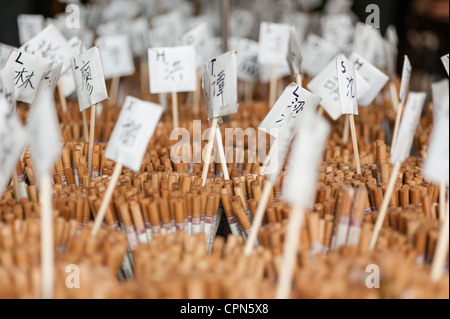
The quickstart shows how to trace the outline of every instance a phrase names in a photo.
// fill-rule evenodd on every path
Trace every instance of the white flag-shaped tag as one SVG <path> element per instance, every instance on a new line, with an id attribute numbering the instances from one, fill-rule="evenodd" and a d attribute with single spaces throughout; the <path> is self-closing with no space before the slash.
<path id="1" fill-rule="evenodd" d="M 44 16 L 36 14 L 20 14 L 17 18 L 20 44 L 23 44 L 31 39 L 41 31 L 44 27 Z"/>
<path id="2" fill-rule="evenodd" d="M 53 91 L 55 88 L 60 77 L 63 64 L 64 63 L 60 62 L 58 63 L 54 63 L 50 69 L 46 73 L 42 79 L 40 85 L 41 85 L 46 89 Z"/>
<path id="3" fill-rule="evenodd" d="M 349 61 L 345 56 L 341 54 L 336 58 L 336 64 L 338 79 L 340 102 L 342 114 L 351 114 L 358 115 L 358 108 L 356 86 L 356 78 L 354 66 L 353 62 Z"/>
<path id="4" fill-rule="evenodd" d="M 399 97 L 402 104 L 404 105 L 405 102 L 408 89 L 411 75 L 412 67 L 408 58 L 406 54 L 404 57 L 404 61 L 402 71 L 401 83 L 400 88 Z"/>
<path id="5" fill-rule="evenodd" d="M 131 96 L 127 96 L 118 119 L 116 123 L 107 147 L 105 154 L 106 158 L 113 160 L 135 171 L 139 171 L 143 157 L 147 148 L 149 142 L 164 110 L 162 106 L 153 103 L 140 100 Z"/>
<path id="6" fill-rule="evenodd" d="M 349 59 L 351 61 L 354 63 L 355 70 L 360 73 L 369 85 L 369 90 L 362 96 L 358 98 L 358 101 L 361 106 L 369 106 L 384 86 L 389 79 L 386 75 L 359 55 L 353 52 Z"/>
<path id="7" fill-rule="evenodd" d="M 7 44 L 0 43 L 0 70 L 3 69 L 4 66 L 11 52 L 14 48 L 13 46 L 5 45 Z"/>
<path id="8" fill-rule="evenodd" d="M 418 125 L 422 109 L 426 98 L 426 94 L 422 92 L 410 92 L 408 96 L 407 105 L 406 103 L 400 124 L 396 144 L 394 147 L 394 152 L 391 156 L 390 162 L 393 164 L 405 161 L 408 156 L 409 156 L 414 136 L 415 131 Z"/>
<path id="9" fill-rule="evenodd" d="M 287 54 L 290 30 L 289 31 L 290 26 L 286 24 L 281 24 L 266 22 L 262 22 L 260 26 L 259 39 L 259 46 L 258 61 L 260 64 L 273 65 L 281 65 L 285 63 Z"/>
<path id="10" fill-rule="evenodd" d="M 306 208 L 314 204 L 317 179 L 322 156 L 325 146 L 327 137 L 330 131 L 330 125 L 325 119 L 315 114 L 309 114 L 306 118 L 299 133 L 297 138 L 294 142 L 292 149 L 292 153 L 288 161 L 287 173 L 285 175 L 282 191 L 283 198 L 291 204 L 300 206 Z"/>
<path id="11" fill-rule="evenodd" d="M 286 88 L 276 102 L 259 126 L 258 129 L 270 134 L 276 138 L 280 135 L 284 135 L 289 126 L 285 124 L 291 121 L 296 122 L 295 126 L 300 126 L 300 120 L 304 119 L 307 113 L 313 112 L 322 99 L 318 96 L 310 92 L 294 83 L 290 83 Z"/>
<path id="12" fill-rule="evenodd" d="M 31 107 L 28 122 L 26 128 L 28 133 L 34 169 L 38 177 L 45 173 L 50 173 L 56 160 L 60 156 L 61 142 L 60 130 L 54 102 L 53 91 L 41 87 L 38 91 L 36 98 Z"/>
<path id="13" fill-rule="evenodd" d="M 296 28 L 291 26 L 290 30 L 290 34 L 288 46 L 287 62 L 290 69 L 291 74 L 294 79 L 297 74 L 301 74 L 301 70 L 302 58 L 300 47 L 298 40 L 298 37 L 295 29 Z"/>
<path id="14" fill-rule="evenodd" d="M 35 55 L 15 49 L 13 49 L 5 65 L 4 71 L 13 77 L 15 98 L 17 101 L 21 101 L 27 103 L 32 103 L 37 92 L 37 89 L 41 80 L 52 65 L 51 61 Z"/>
<path id="15" fill-rule="evenodd" d="M 17 162 L 27 142 L 27 135 L 25 130 L 17 118 L 12 81 L 2 70 L 0 73 L 0 197 L 1 197 L 4 189 L 7 185 Z"/>
<path id="16" fill-rule="evenodd" d="M 207 105 L 208 117 L 210 119 L 236 113 L 238 108 L 237 87 L 237 72 L 236 51 L 229 51 L 205 63 L 203 71 L 202 84 Z"/>
<path id="17" fill-rule="evenodd" d="M 319 96 L 323 99 L 321 104 L 330 117 L 334 120 L 337 120 L 342 114 L 340 103 L 339 86 L 336 65 L 336 58 L 328 63 L 328 65 L 316 76 L 308 83 L 307 87 L 310 91 Z M 356 97 L 363 96 L 368 91 L 369 85 L 359 73 L 360 72 L 355 71 L 356 81 Z"/>
<path id="18" fill-rule="evenodd" d="M 121 35 L 105 36 L 97 39 L 96 44 L 99 48 L 105 79 L 109 79 L 115 77 L 121 77 L 133 75 L 135 71 L 134 63 L 128 37 L 125 33 Z"/>
<path id="19" fill-rule="evenodd" d="M 236 49 L 237 51 L 237 77 L 245 81 L 254 81 L 258 76 L 258 65 L 257 61 L 258 51 L 258 42 L 251 40 L 242 38 L 238 40 Z"/>
<path id="20" fill-rule="evenodd" d="M 307 33 L 308 35 L 309 27 L 310 22 L 311 24 L 311 19 L 310 15 L 302 12 L 292 12 L 287 14 L 282 17 L 282 23 L 285 23 L 294 26 L 298 37 L 297 39 L 299 44 L 302 44 L 305 39 Z"/>
<path id="21" fill-rule="evenodd" d="M 252 11 L 243 9 L 234 9 L 230 17 L 230 33 L 232 36 L 239 37 L 247 38 L 251 37 L 253 31 L 255 27 L 256 21 L 256 16 Z"/>
<path id="22" fill-rule="evenodd" d="M 444 79 L 431 85 L 432 90 L 433 106 L 433 125 L 437 125 L 437 122 L 442 118 L 448 117 L 449 111 L 449 79 Z"/>
<path id="23" fill-rule="evenodd" d="M 307 75 L 312 76 L 316 76 L 320 71 L 324 69 L 331 60 L 335 57 L 338 52 L 337 48 L 328 42 L 321 38 L 313 34 L 310 34 L 307 39 L 304 46 L 304 50 L 302 50 L 303 59 L 302 60 L 302 69 Z"/>
<path id="24" fill-rule="evenodd" d="M 64 61 L 66 57 L 64 54 L 61 54 L 61 49 L 66 45 L 67 41 L 65 37 L 61 33 L 52 23 L 46 27 L 34 37 L 21 46 L 20 50 L 48 59 L 55 62 Z"/>
<path id="25" fill-rule="evenodd" d="M 86 51 L 86 48 L 83 43 L 79 38 L 75 36 L 70 39 L 67 43 L 65 47 L 69 48 L 71 53 L 67 56 L 69 57 L 64 61 L 63 68 L 61 72 L 60 81 L 61 88 L 63 93 L 66 97 L 70 95 L 75 92 L 75 87 L 74 78 L 72 70 L 71 63 L 73 57 L 82 53 Z"/>
<path id="26" fill-rule="evenodd" d="M 188 46 L 192 46 L 195 48 L 196 60 L 196 64 L 197 68 L 201 67 L 207 58 L 209 58 L 208 54 L 208 42 L 211 36 L 210 36 L 207 23 L 203 22 L 191 30 L 186 33 L 182 38 L 182 44 Z"/>
<path id="27" fill-rule="evenodd" d="M 196 89 L 196 69 L 195 50 L 193 46 L 181 46 L 179 47 L 170 47 L 152 48 L 148 49 L 150 85 L 150 93 L 156 93 L 184 92 L 195 91 Z"/>
<path id="28" fill-rule="evenodd" d="M 375 58 L 378 48 L 380 44 L 378 37 L 380 37 L 376 29 L 369 27 L 365 23 L 358 22 L 355 27 L 354 40 L 353 44 L 352 51 L 358 54 L 372 64 L 376 63 L 375 62 Z"/>
<path id="29" fill-rule="evenodd" d="M 103 72 L 102 65 L 98 49 L 97 47 L 93 47 L 80 55 L 74 56 L 72 60 L 72 71 L 78 99 L 79 102 L 80 112 L 92 105 L 102 101 L 108 98 Z"/>
<path id="30" fill-rule="evenodd" d="M 447 54 L 443 56 L 442 55 L 441 60 L 448 75 L 449 75 L 449 54 Z"/>

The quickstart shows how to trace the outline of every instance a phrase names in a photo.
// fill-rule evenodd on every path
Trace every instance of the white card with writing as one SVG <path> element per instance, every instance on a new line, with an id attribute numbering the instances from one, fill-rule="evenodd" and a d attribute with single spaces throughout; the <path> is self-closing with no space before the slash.
<path id="1" fill-rule="evenodd" d="M 18 25 L 19 39 L 20 44 L 23 44 L 31 39 L 39 33 L 44 27 L 44 16 L 37 14 L 19 14 L 17 18 Z"/>
<path id="2" fill-rule="evenodd" d="M 298 38 L 295 27 L 291 26 L 290 31 L 290 35 L 289 39 L 288 48 L 287 60 L 290 71 L 293 78 L 298 74 L 301 74 L 302 55 L 301 52 L 300 45 L 298 41 Z"/>
<path id="3" fill-rule="evenodd" d="M 81 111 L 91 106 L 108 98 L 100 55 L 97 47 L 92 47 L 92 48 L 83 53 L 72 58 L 72 72 L 77 94 L 80 110 Z"/>
<path id="4" fill-rule="evenodd" d="M 358 54 L 369 62 L 374 65 L 376 53 L 380 44 L 378 37 L 379 37 L 378 31 L 376 29 L 369 27 L 364 23 L 358 22 L 355 27 L 354 38 L 352 49 L 352 51 Z"/>
<path id="5" fill-rule="evenodd" d="M 415 132 L 418 125 L 422 109 L 426 98 L 426 94 L 422 92 L 410 92 L 408 95 L 408 99 L 406 104 L 404 110 L 400 124 L 397 139 L 396 144 L 394 148 L 394 153 L 391 154 L 390 162 L 393 164 L 405 161 L 409 156 Z"/>
<path id="6" fill-rule="evenodd" d="M 237 77 L 245 81 L 255 81 L 258 76 L 258 64 L 257 60 L 258 54 L 258 42 L 248 39 L 242 38 L 238 40 L 236 49 L 237 51 Z"/>
<path id="7" fill-rule="evenodd" d="M 340 105 L 339 89 L 336 65 L 336 59 L 332 59 L 325 68 L 308 83 L 307 87 L 310 91 L 319 96 L 323 99 L 321 105 L 332 119 L 336 120 L 340 117 L 342 113 Z M 368 91 L 369 85 L 359 73 L 360 72 L 355 71 L 356 81 L 356 97 L 363 96 Z"/>
<path id="8" fill-rule="evenodd" d="M 358 115 L 358 108 L 356 86 L 356 77 L 353 62 L 349 61 L 342 53 L 336 59 L 336 64 L 339 90 L 340 102 L 342 114 L 351 114 Z"/>
<path id="9" fill-rule="evenodd" d="M 307 75 L 312 76 L 316 76 L 320 71 L 324 69 L 331 60 L 336 56 L 338 52 L 337 48 L 328 42 L 321 38 L 311 33 L 307 38 L 303 47 L 302 54 L 302 69 Z"/>
<path id="10" fill-rule="evenodd" d="M 208 49 L 209 49 L 208 42 L 211 37 L 210 33 L 208 29 L 208 24 L 205 22 L 203 22 L 198 25 L 183 35 L 182 40 L 183 45 L 188 46 L 192 46 L 195 48 L 196 60 L 196 64 L 197 68 L 201 67 L 207 58 L 209 58 L 209 54 Z"/>
<path id="11" fill-rule="evenodd" d="M 437 122 L 442 118 L 448 117 L 449 111 L 449 79 L 444 79 L 431 85 L 432 92 L 433 106 L 433 125 L 437 125 Z"/>
<path id="12" fill-rule="evenodd" d="M 404 57 L 404 61 L 402 71 L 401 81 L 400 90 L 399 94 L 400 102 L 404 105 L 405 102 L 410 80 L 411 75 L 412 67 L 408 58 L 406 54 Z"/>
<path id="13" fill-rule="evenodd" d="M 290 121 L 296 121 L 296 126 L 300 126 L 300 121 L 299 120 L 304 118 L 306 113 L 314 112 L 318 104 L 321 102 L 322 98 L 312 93 L 305 89 L 300 87 L 294 83 L 290 83 L 285 89 L 275 104 L 257 128 L 277 138 L 279 134 L 282 135 L 288 126 L 286 123 Z"/>
<path id="14" fill-rule="evenodd" d="M 45 73 L 39 85 L 48 90 L 53 91 L 55 88 L 57 84 L 60 77 L 63 64 L 64 63 L 61 62 L 57 63 L 53 63 L 52 67 Z"/>
<path id="15" fill-rule="evenodd" d="M 107 146 L 105 156 L 109 159 L 113 160 L 137 172 L 141 166 L 142 160 L 150 140 L 164 110 L 163 106 L 149 102 L 140 100 L 131 96 L 127 96 L 118 119 L 116 123 Z"/>
<path id="16" fill-rule="evenodd" d="M 298 205 L 304 208 L 308 208 L 314 204 L 317 180 L 321 161 L 323 153 L 330 130 L 330 125 L 325 119 L 315 114 L 309 114 L 305 120 L 292 148 L 292 152 L 288 160 L 287 169 L 284 179 L 282 190 L 282 195 L 285 200 L 291 204 Z"/>
<path id="17" fill-rule="evenodd" d="M 15 47 L 6 44 L 0 43 L 0 70 L 3 69 L 4 66 L 11 52 L 14 48 Z"/>
<path id="18" fill-rule="evenodd" d="M 443 56 L 442 55 L 441 60 L 448 75 L 449 75 L 449 54 L 447 54 Z"/>
<path id="19" fill-rule="evenodd" d="M 230 17 L 230 35 L 237 37 L 247 38 L 251 37 L 253 31 L 257 22 L 255 14 L 252 11 L 243 9 L 234 9 Z"/>
<path id="20" fill-rule="evenodd" d="M 423 168 L 423 176 L 432 181 L 438 183 L 444 182 L 447 187 L 449 186 L 449 143 L 450 145 L 449 136 L 449 119 L 448 108 L 447 111 L 447 115 L 440 119 L 434 127 L 431 135 Z"/>
<path id="21" fill-rule="evenodd" d="M 29 145 L 30 145 L 34 169 L 38 178 L 45 173 L 50 173 L 55 163 L 56 159 L 60 156 L 62 139 L 61 138 L 59 124 L 53 95 L 53 91 L 49 90 L 44 87 L 40 87 L 31 108 L 26 128 L 29 136 Z"/>
<path id="22" fill-rule="evenodd" d="M 286 24 L 281 24 L 266 22 L 262 22 L 260 26 L 259 39 L 259 47 L 258 62 L 262 64 L 271 65 L 280 65 L 284 63 L 286 59 L 287 54 L 290 30 L 290 26 Z"/>
<path id="23" fill-rule="evenodd" d="M 121 35 L 106 36 L 98 38 L 95 42 L 99 49 L 100 54 L 103 67 L 103 70 L 105 79 L 109 79 L 115 77 L 126 77 L 134 74 L 135 70 L 133 58 L 128 37 L 126 34 L 119 34 Z"/>
<path id="24" fill-rule="evenodd" d="M 387 82 L 389 79 L 385 74 L 356 53 L 354 51 L 350 56 L 349 60 L 353 62 L 356 71 L 359 72 L 369 85 L 369 89 L 363 96 L 359 97 L 358 101 L 361 106 L 369 106 Z"/>
<path id="25" fill-rule="evenodd" d="M 202 85 L 207 105 L 208 119 L 210 119 L 236 113 L 238 108 L 237 85 L 237 55 L 236 51 L 230 51 L 210 60 L 204 64 L 202 79 Z"/>
<path id="26" fill-rule="evenodd" d="M 184 92 L 196 91 L 196 58 L 194 46 L 181 46 L 179 47 L 169 47 L 149 48 L 148 51 L 149 66 L 150 86 L 150 92 L 154 94 L 157 93 Z"/>
<path id="27" fill-rule="evenodd" d="M 15 98 L 17 101 L 21 101 L 27 103 L 32 103 L 35 97 L 40 81 L 52 65 L 51 61 L 29 53 L 21 51 L 17 49 L 13 49 L 4 67 L 5 72 L 13 77 Z"/>
<path id="28" fill-rule="evenodd" d="M 66 38 L 62 35 L 60 31 L 51 23 L 35 36 L 20 47 L 20 50 L 57 62 L 64 61 L 66 56 L 61 55 L 61 50 L 67 42 Z"/>

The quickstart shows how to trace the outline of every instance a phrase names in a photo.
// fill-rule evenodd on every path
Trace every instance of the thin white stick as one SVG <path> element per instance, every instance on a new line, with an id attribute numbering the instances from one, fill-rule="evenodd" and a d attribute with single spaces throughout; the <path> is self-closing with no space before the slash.
<path id="1" fill-rule="evenodd" d="M 303 74 L 299 73 L 297 74 L 296 75 L 296 80 L 297 86 L 298 84 L 301 88 L 302 86 L 302 75 Z"/>
<path id="2" fill-rule="evenodd" d="M 395 185 L 401 166 L 401 162 L 397 162 L 394 166 L 392 171 L 388 185 L 385 193 L 383 199 L 379 214 L 378 214 L 376 222 L 369 246 L 369 251 L 374 249 L 381 229 L 386 215 L 389 204 Z"/>
<path id="3" fill-rule="evenodd" d="M 202 186 L 204 187 L 206 183 L 211 157 L 211 152 L 213 147 L 214 139 L 216 132 L 218 121 L 217 117 L 212 119 L 212 120 L 210 129 L 208 142 L 205 157 L 204 164 L 202 174 Z"/>
<path id="4" fill-rule="evenodd" d="M 110 94 L 110 102 L 113 106 L 114 105 L 116 104 L 118 91 L 120 81 L 120 77 L 113 77 L 111 81 Z"/>
<path id="5" fill-rule="evenodd" d="M 349 117 L 347 115 L 345 118 L 343 133 L 343 143 L 347 144 L 348 142 L 349 137 L 350 127 Z"/>
<path id="6" fill-rule="evenodd" d="M 353 114 L 350 114 L 349 117 L 350 127 L 352 136 L 352 140 L 354 152 L 357 174 L 361 174 L 361 167 L 359 153 L 357 139 L 355 125 L 354 118 Z"/>
<path id="7" fill-rule="evenodd" d="M 445 219 L 446 198 L 446 187 L 445 182 L 441 182 L 440 185 L 439 204 L 440 210 L 439 217 L 441 225 L 444 223 Z"/>
<path id="8" fill-rule="evenodd" d="M 434 282 L 438 281 L 443 275 L 445 267 L 446 258 L 448 250 L 449 244 L 449 206 L 447 205 L 444 222 L 441 226 L 440 232 L 437 245 L 432 264 L 431 271 L 431 280 Z"/>
<path id="9" fill-rule="evenodd" d="M 270 180 L 266 180 L 261 196 L 260 200 L 257 207 L 250 231 L 249 237 L 247 239 L 244 249 L 244 254 L 246 257 L 250 255 L 256 243 L 257 239 L 257 235 L 263 219 L 265 211 L 273 186 L 273 184 Z"/>
<path id="10" fill-rule="evenodd" d="M 397 138 L 400 122 L 402 116 L 403 108 L 404 107 L 402 103 L 399 103 L 398 106 L 397 110 L 397 114 L 395 123 L 392 141 L 391 146 L 391 154 L 393 154 Z"/>
<path id="11" fill-rule="evenodd" d="M 39 197 L 41 209 L 41 264 L 42 286 L 42 299 L 49 299 L 53 298 L 54 288 L 54 250 L 53 227 L 52 195 L 51 190 L 50 174 L 45 173 L 41 175 L 40 180 L 41 193 Z"/>
<path id="12" fill-rule="evenodd" d="M 97 212 L 93 227 L 91 231 L 91 238 L 95 237 L 100 229 L 101 225 L 103 222 L 106 212 L 108 206 L 112 196 L 114 190 L 123 168 L 122 164 L 118 163 L 117 162 L 112 175 L 105 194 L 102 201 L 98 212 Z"/>
<path id="13" fill-rule="evenodd" d="M 64 97 L 61 81 L 59 78 L 57 85 L 58 92 L 59 94 L 59 98 L 61 103 L 62 109 L 64 113 L 67 113 L 68 109 L 67 108 L 67 102 L 65 96 Z"/>
<path id="14" fill-rule="evenodd" d="M 91 106 L 90 126 L 89 144 L 88 161 L 88 172 L 91 179 L 92 176 L 92 162 L 93 150 L 94 136 L 95 130 L 96 110 L 96 103 Z"/>
<path id="15" fill-rule="evenodd" d="M 317 114 L 320 116 L 322 116 L 324 111 L 323 107 L 320 105 L 317 107 Z"/>
<path id="16" fill-rule="evenodd" d="M 219 126 L 217 127 L 216 138 L 216 143 L 218 151 L 225 180 L 229 180 L 229 174 L 228 172 L 226 159 L 222 142 L 222 137 L 221 132 Z"/>
<path id="17" fill-rule="evenodd" d="M 148 75 L 147 70 L 148 72 L 148 67 L 146 58 L 142 57 L 140 59 L 140 67 L 141 87 L 141 92 L 142 98 L 144 98 L 147 91 L 148 86 L 149 88 L 148 79 Z"/>
<path id="18" fill-rule="evenodd" d="M 394 110 L 397 111 L 398 109 L 399 104 L 399 100 L 397 90 L 394 82 L 392 81 L 390 81 L 390 93 L 393 106 Z"/>
<path id="19" fill-rule="evenodd" d="M 300 234 L 304 219 L 304 210 L 297 205 L 294 205 L 289 218 L 283 252 L 281 268 L 280 267 L 278 283 L 276 290 L 276 299 L 288 299 L 290 294 L 294 272 Z"/>
<path id="20" fill-rule="evenodd" d="M 172 113 L 173 127 L 174 129 L 179 127 L 179 123 L 178 108 L 178 99 L 177 94 L 176 92 L 172 92 Z"/>
<path id="21" fill-rule="evenodd" d="M 87 120 L 86 114 L 86 110 L 84 110 L 80 113 L 82 113 L 83 127 L 83 129 L 85 141 L 88 141 L 89 139 L 89 132 Z"/>
<path id="22" fill-rule="evenodd" d="M 266 156 L 262 165 L 260 169 L 260 174 L 264 174 L 271 157 L 275 149 L 277 149 L 278 145 L 278 139 L 276 138 L 272 144 L 271 149 L 270 147 L 269 152 Z"/>
<path id="23" fill-rule="evenodd" d="M 277 66 L 272 64 L 271 69 L 270 88 L 269 102 L 269 106 L 270 108 L 275 104 L 277 91 Z"/>

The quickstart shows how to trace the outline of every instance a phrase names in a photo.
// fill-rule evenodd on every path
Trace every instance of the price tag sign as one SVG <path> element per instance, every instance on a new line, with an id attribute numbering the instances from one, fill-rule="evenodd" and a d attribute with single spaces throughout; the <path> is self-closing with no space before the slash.
<path id="1" fill-rule="evenodd" d="M 127 96 L 118 119 L 116 123 L 105 153 L 106 158 L 110 159 L 122 164 L 136 172 L 140 170 L 142 160 L 150 140 L 164 110 L 162 106 L 153 103 L 140 100 L 131 96 Z"/>
<path id="2" fill-rule="evenodd" d="M 150 92 L 154 94 L 158 93 L 183 92 L 196 91 L 196 65 L 195 50 L 193 46 L 181 46 L 179 47 L 168 47 L 152 48 L 148 49 L 150 84 Z"/>
<path id="3" fill-rule="evenodd" d="M 324 69 L 331 60 L 337 55 L 338 51 L 336 47 L 325 40 L 313 34 L 310 34 L 307 39 L 304 46 L 304 50 L 302 50 L 303 57 L 302 64 L 302 69 L 307 75 L 312 76 L 316 76 L 320 71 Z"/>
<path id="4" fill-rule="evenodd" d="M 203 71 L 202 84 L 205 97 L 207 103 L 208 117 L 210 119 L 236 113 L 238 108 L 237 87 L 237 55 L 236 51 L 229 51 L 205 63 Z"/>
<path id="5" fill-rule="evenodd" d="M 80 110 L 81 111 L 91 106 L 108 98 L 99 51 L 97 47 L 93 47 L 85 52 L 72 58 L 72 68 L 73 80 L 75 84 Z"/>
<path id="6" fill-rule="evenodd" d="M 262 22 L 260 26 L 259 41 L 259 48 L 258 61 L 260 64 L 273 65 L 281 65 L 285 63 L 286 58 L 288 50 L 288 46 L 290 31 L 290 26 L 286 24 L 281 24 L 266 22 Z"/>
<path id="7" fill-rule="evenodd" d="M 130 46 L 128 37 L 125 33 L 120 35 L 106 36 L 97 39 L 96 44 L 99 48 L 105 79 L 109 79 L 115 77 L 123 77 L 133 75 L 135 72 L 133 57 Z"/>

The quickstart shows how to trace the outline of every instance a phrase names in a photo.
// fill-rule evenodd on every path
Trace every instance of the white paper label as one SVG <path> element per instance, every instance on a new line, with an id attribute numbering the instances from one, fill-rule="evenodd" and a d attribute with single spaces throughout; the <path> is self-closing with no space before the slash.
<path id="1" fill-rule="evenodd" d="M 202 81 L 202 85 L 205 96 L 205 99 L 207 103 L 208 117 L 210 119 L 236 113 L 238 108 L 237 87 L 237 64 L 236 51 L 229 51 L 205 63 L 203 71 Z"/>
<path id="2" fill-rule="evenodd" d="M 355 71 L 354 67 L 353 62 L 349 61 L 345 56 L 341 54 L 336 58 L 336 64 L 338 79 L 340 102 L 342 114 L 351 114 L 358 115 L 358 108 L 356 86 L 356 80 Z"/>
<path id="3" fill-rule="evenodd" d="M 258 42 L 251 40 L 242 38 L 238 40 L 237 47 L 236 46 L 237 54 L 237 76 L 241 79 L 247 81 L 254 81 L 258 76 L 258 64 L 257 60 L 258 54 Z"/>
<path id="4" fill-rule="evenodd" d="M 61 51 L 68 41 L 65 38 L 56 27 L 52 23 L 46 27 L 34 37 L 21 46 L 20 50 L 48 59 L 55 62 L 64 62 L 66 56 Z"/>
<path id="5" fill-rule="evenodd" d="M 64 63 L 60 62 L 58 63 L 54 63 L 52 67 L 46 73 L 43 77 L 40 84 L 38 85 L 41 85 L 46 89 L 53 91 L 55 88 L 57 84 L 60 77 L 63 64 Z"/>
<path id="6" fill-rule="evenodd" d="M 343 49 L 351 42 L 353 37 L 354 31 L 353 25 L 350 16 L 346 14 L 337 14 L 339 15 L 323 16 L 321 20 L 322 32 L 322 37 L 327 41 L 331 43 L 338 48 Z"/>
<path id="7" fill-rule="evenodd" d="M 296 122 L 295 127 L 301 127 L 300 120 L 304 119 L 307 113 L 313 112 L 322 99 L 318 96 L 310 92 L 294 83 L 288 85 L 264 119 L 257 128 L 277 138 L 278 136 L 287 134 L 286 130 L 289 129 L 289 125 L 285 125 L 290 121 Z"/>
<path id="8" fill-rule="evenodd" d="M 38 91 L 36 98 L 31 107 L 28 122 L 26 128 L 29 136 L 29 140 L 34 168 L 37 176 L 39 176 L 45 173 L 50 173 L 55 163 L 56 159 L 60 156 L 61 146 L 61 140 L 59 124 L 56 111 L 53 94 L 53 91 L 42 86 Z"/>
<path id="9" fill-rule="evenodd" d="M 116 123 L 107 147 L 105 154 L 106 158 L 110 159 L 122 164 L 136 172 L 140 169 L 143 157 L 147 148 L 149 142 L 164 110 L 162 106 L 153 103 L 140 100 L 131 96 L 127 96 L 118 119 Z"/>
<path id="10" fill-rule="evenodd" d="M 148 49 L 150 85 L 150 92 L 154 94 L 157 93 L 183 92 L 194 91 L 196 90 L 196 81 L 195 52 L 194 46 L 182 46 L 178 47 L 170 47 L 152 48 Z"/>
<path id="11" fill-rule="evenodd" d="M 426 94 L 422 92 L 419 93 L 415 92 L 410 92 L 404 110 L 400 124 L 396 144 L 394 147 L 394 152 L 395 153 L 391 154 L 390 164 L 401 163 L 408 158 L 412 144 L 414 136 L 415 131 L 418 125 L 422 109 L 426 98 Z"/>
<path id="12" fill-rule="evenodd" d="M 262 22 L 260 26 L 259 39 L 259 45 L 258 62 L 262 64 L 273 65 L 280 65 L 284 63 L 287 55 L 289 38 L 290 30 L 289 31 L 290 26 L 286 24 L 279 24 L 267 22 Z"/>
<path id="13" fill-rule="evenodd" d="M 404 58 L 404 62 L 402 72 L 401 83 L 399 95 L 400 100 L 403 106 L 405 102 L 408 89 L 411 75 L 412 67 L 409 60 L 407 56 L 405 54 Z"/>
<path id="14" fill-rule="evenodd" d="M 96 39 L 96 45 L 98 46 L 102 62 L 105 79 L 109 79 L 115 77 L 121 77 L 133 75 L 135 71 L 134 63 L 128 37 L 125 33 L 121 35 L 107 36 Z"/>
<path id="15" fill-rule="evenodd" d="M 307 39 L 304 46 L 304 50 L 302 50 L 303 59 L 302 60 L 302 69 L 307 75 L 312 76 L 316 76 L 320 71 L 324 69 L 331 60 L 335 57 L 338 52 L 337 48 L 323 39 L 313 34 L 310 34 Z"/>
<path id="16" fill-rule="evenodd" d="M 14 48 L 13 46 L 10 46 L 6 44 L 0 43 L 0 70 L 3 69 L 4 66 L 11 52 Z"/>
<path id="17" fill-rule="evenodd" d="M 256 18 L 255 14 L 251 11 L 243 9 L 237 9 L 232 11 L 230 18 L 230 35 L 237 37 L 247 38 L 251 37 L 251 36 L 256 24 Z"/>
<path id="18" fill-rule="evenodd" d="M 288 66 L 289 66 L 292 77 L 295 77 L 296 75 L 301 73 L 302 56 L 301 54 L 300 45 L 298 41 L 298 37 L 296 32 L 295 27 L 291 27 L 290 30 L 290 34 L 288 46 L 288 51 L 287 58 Z"/>
<path id="19" fill-rule="evenodd" d="M 201 67 L 207 58 L 209 58 L 208 54 L 208 41 L 210 40 L 211 36 L 209 32 L 207 23 L 203 22 L 188 32 L 183 36 L 182 41 L 183 45 L 189 46 L 193 46 L 195 48 L 196 60 L 196 64 L 197 68 Z"/>
<path id="20" fill-rule="evenodd" d="M 307 87 L 310 91 L 319 96 L 323 99 L 321 103 L 322 106 L 328 114 L 333 120 L 337 120 L 341 116 L 342 112 L 340 105 L 339 87 L 336 66 L 336 60 L 333 58 L 323 70 L 308 83 Z M 355 71 L 356 83 L 356 97 L 363 96 L 369 88 L 369 85 L 359 73 L 360 72 Z"/>
<path id="21" fill-rule="evenodd" d="M 5 65 L 4 73 L 13 76 L 15 99 L 27 103 L 32 103 L 35 97 L 40 81 L 52 65 L 51 61 L 29 53 L 21 51 L 17 49 L 13 49 Z"/>
<path id="22" fill-rule="evenodd" d="M 36 14 L 21 14 L 17 16 L 18 26 L 19 38 L 20 44 L 23 44 L 31 39 L 41 31 L 44 27 L 44 16 Z"/>
<path id="23" fill-rule="evenodd" d="M 351 61 L 354 63 L 355 70 L 360 73 L 362 77 L 366 80 L 369 85 L 369 89 L 363 96 L 359 97 L 358 101 L 361 106 L 369 106 L 376 97 L 381 90 L 389 79 L 386 75 L 359 55 L 353 52 L 349 59 Z"/>
<path id="24" fill-rule="evenodd" d="M 72 72 L 78 98 L 80 110 L 81 111 L 91 106 L 108 98 L 99 51 L 97 47 L 93 47 L 80 55 L 74 56 L 72 60 Z"/>
<path id="25" fill-rule="evenodd" d="M 449 54 L 447 54 L 443 56 L 442 55 L 441 60 L 448 75 L 449 75 Z"/>
<path id="26" fill-rule="evenodd" d="M 307 208 L 313 204 L 315 199 L 316 183 L 322 155 L 330 129 L 330 126 L 326 120 L 311 112 L 305 120 L 299 135 L 295 141 L 292 150 L 288 163 L 288 167 L 284 178 L 284 182 L 282 190 L 283 197 L 290 203 L 296 205 Z"/>
<path id="27" fill-rule="evenodd" d="M 369 62 L 374 65 L 377 52 L 380 46 L 379 35 L 377 30 L 369 27 L 364 23 L 358 22 L 355 27 L 354 40 L 353 44 L 352 51 L 358 54 Z"/>
<path id="28" fill-rule="evenodd" d="M 449 111 L 449 79 L 444 79 L 431 85 L 432 90 L 433 106 L 433 121 L 434 125 L 437 125 L 437 122 L 442 118 L 448 117 Z"/>

